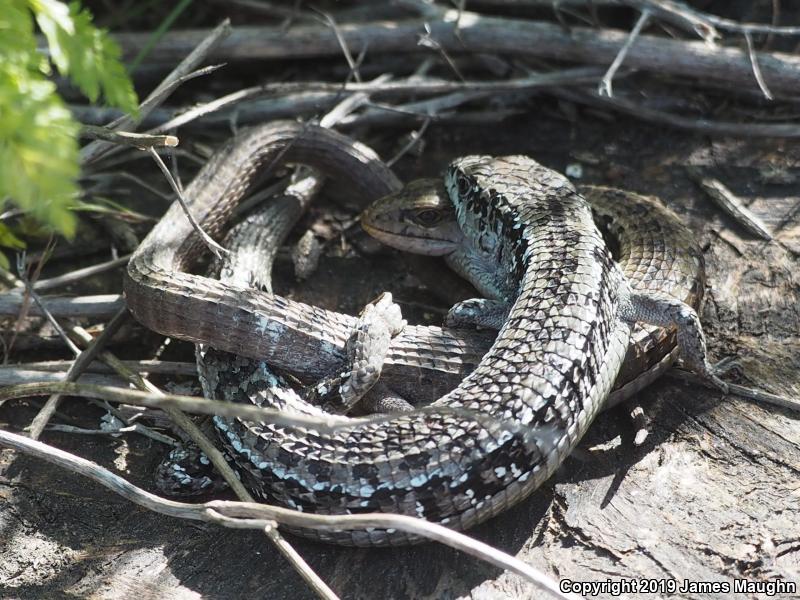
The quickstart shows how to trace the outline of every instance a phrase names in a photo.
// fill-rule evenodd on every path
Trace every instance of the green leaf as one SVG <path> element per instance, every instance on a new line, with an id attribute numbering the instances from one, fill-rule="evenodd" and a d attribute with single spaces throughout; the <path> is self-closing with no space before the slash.
<path id="1" fill-rule="evenodd" d="M 49 67 L 46 57 L 35 51 L 37 43 L 34 33 L 33 18 L 24 0 L 9 0 L 0 12 L 0 59 L 7 64 L 11 63 L 22 68 L 47 72 Z"/>
<path id="2" fill-rule="evenodd" d="M 48 41 L 51 59 L 61 74 L 69 77 L 92 102 L 97 102 L 101 91 L 107 103 L 133 114 L 138 113 L 138 100 L 131 81 L 120 59 L 121 53 L 119 46 L 101 29 L 94 27 L 91 15 L 87 10 L 83 10 L 77 1 L 68 6 L 55 0 L 28 0 L 36 15 L 36 21 Z"/>
<path id="3" fill-rule="evenodd" d="M 35 72 L 25 71 L 0 62 L 0 197 L 10 196 L 21 208 L 68 236 L 74 233 L 75 217 L 67 208 L 70 199 L 79 193 L 75 182 L 79 171 L 77 135 L 78 125 L 55 92 L 55 85 Z"/>
<path id="4" fill-rule="evenodd" d="M 56 86 L 44 77 L 50 74 L 50 60 L 61 74 L 68 77 L 94 102 L 102 95 L 109 104 L 133 113 L 137 111 L 138 101 L 131 82 L 120 60 L 120 49 L 104 31 L 93 26 L 90 12 L 82 10 L 78 1 L 68 5 L 57 0 L 0 0 L 0 163 L 0 202 L 9 198 L 34 218 L 69 237 L 74 234 L 77 219 L 70 208 L 79 191 L 76 182 L 79 171 L 78 135 L 79 127 L 56 92 Z M 49 59 L 37 50 L 34 20 L 47 40 L 50 52 Z"/>
<path id="5" fill-rule="evenodd" d="M 10 228 L 4 223 L 0 222 L 0 246 L 16 249 L 23 249 L 27 246 L 23 241 L 16 237 Z"/>
<path id="6" fill-rule="evenodd" d="M 74 24 L 70 16 L 69 6 L 55 0 L 30 0 L 30 5 L 36 16 L 37 24 L 47 39 L 50 51 L 50 58 L 64 76 L 68 73 L 70 63 L 68 49 L 64 47 L 64 42 L 68 40 L 70 36 L 74 36 L 75 32 Z"/>

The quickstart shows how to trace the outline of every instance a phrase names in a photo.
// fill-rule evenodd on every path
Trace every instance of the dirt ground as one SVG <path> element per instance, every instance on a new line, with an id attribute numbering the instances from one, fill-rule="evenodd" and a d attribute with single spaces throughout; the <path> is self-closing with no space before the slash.
<path id="1" fill-rule="evenodd" d="M 633 447 L 633 429 L 624 407 L 601 415 L 579 447 L 550 481 L 523 503 L 470 533 L 554 576 L 578 581 L 634 579 L 717 581 L 781 579 L 800 583 L 800 417 L 790 412 L 663 378 L 636 398 L 651 419 L 651 434 L 642 447 Z M 563 172 L 568 165 L 582 165 L 582 182 L 602 183 L 658 196 L 686 220 L 704 249 L 708 274 L 707 300 L 702 315 L 713 359 L 736 356 L 741 366 L 738 382 L 785 395 L 800 397 L 800 225 L 798 189 L 800 150 L 795 142 L 714 139 L 651 125 L 606 113 L 580 110 L 569 119 L 552 99 L 533 100 L 527 114 L 498 124 L 429 127 L 421 156 L 405 156 L 396 167 L 403 178 L 437 173 L 451 157 L 472 153 L 523 153 Z M 36 460 L 4 451 L 5 467 L 0 478 L 0 596 L 26 598 L 313 598 L 313 594 L 263 535 L 170 519 L 136 507 L 96 484 Z M 433 543 L 405 549 L 367 550 L 332 547 L 289 537 L 298 550 L 337 593 L 346 598 L 532 598 L 532 588 L 519 579 L 445 547 Z M 430 289 L 444 266 L 431 259 L 422 270 L 400 253 L 386 250 L 370 255 L 354 252 L 325 257 L 311 284 L 294 284 L 283 264 L 280 290 L 318 304 L 354 312 L 379 290 L 392 290 L 412 321 L 439 319 L 451 298 Z M 152 473 L 165 448 L 145 438 L 86 436 L 49 432 L 42 440 L 90 459 L 152 491 Z M 685 173 L 687 165 L 704 166 L 750 204 L 750 209 L 777 233 L 773 243 L 756 240 L 706 198 Z M 40 402 L 31 400 L 0 406 L 0 427 L 16 430 L 28 424 Z M 75 400 L 63 404 L 58 420 L 95 428 L 101 412 Z M 126 342 L 112 348 L 120 355 L 144 358 L 154 338 L 133 325 Z M 399 146 L 397 130 L 365 139 L 386 156 Z M 193 352 L 188 344 L 172 343 L 164 358 L 190 360 Z M 321 204 L 305 225 L 327 209 Z M 713 593 L 701 597 L 732 597 Z"/>

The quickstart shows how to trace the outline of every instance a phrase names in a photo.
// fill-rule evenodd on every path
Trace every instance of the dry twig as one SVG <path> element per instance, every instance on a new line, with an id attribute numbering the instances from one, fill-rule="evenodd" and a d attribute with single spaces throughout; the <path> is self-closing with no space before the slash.
<path id="1" fill-rule="evenodd" d="M 75 270 L 65 274 L 46 279 L 39 279 L 35 282 L 31 284 L 32 289 L 39 291 L 47 290 L 77 282 L 87 277 L 102 273 L 115 268 L 126 265 L 131 255 L 126 255 L 115 259 Z M 20 281 L 16 287 L 25 287 Z"/>
<path id="2" fill-rule="evenodd" d="M 614 76 L 618 70 L 632 46 L 649 20 L 651 14 L 650 10 L 646 9 L 641 12 L 639 18 L 619 52 L 603 77 L 598 87 L 598 94 L 601 96 L 613 97 L 612 82 Z"/>
<path id="3" fill-rule="evenodd" d="M 91 479 L 129 500 L 150 510 L 172 517 L 212 522 L 233 528 L 252 529 L 272 528 L 275 522 L 289 526 L 325 531 L 358 530 L 370 527 L 399 530 L 440 542 L 476 557 L 502 569 L 514 572 L 556 598 L 575 600 L 577 595 L 562 593 L 554 581 L 532 567 L 497 549 L 440 525 L 408 516 L 378 513 L 373 514 L 332 516 L 309 514 L 264 504 L 223 501 L 216 501 L 200 504 L 187 504 L 163 499 L 137 487 L 113 473 L 87 460 L 22 436 L 0 430 L 0 444 L 47 461 Z"/>
<path id="4" fill-rule="evenodd" d="M 44 316 L 44 310 L 50 313 L 55 317 L 63 318 L 94 317 L 99 319 L 110 318 L 126 305 L 120 294 L 97 295 L 73 297 L 59 296 L 49 296 L 41 297 L 42 309 L 37 305 L 30 308 L 28 314 L 32 316 Z M 0 294 L 0 316 L 12 316 L 18 314 L 24 302 L 25 296 L 17 291 Z"/>
<path id="5" fill-rule="evenodd" d="M 125 115 L 117 119 L 108 125 L 109 129 L 117 130 L 134 128 L 136 124 L 152 110 L 162 103 L 172 92 L 184 82 L 194 77 L 212 72 L 216 67 L 208 68 L 193 72 L 231 31 L 230 22 L 226 19 L 218 26 L 205 35 L 182 54 L 183 58 L 177 66 L 151 93 L 141 104 L 139 108 L 139 113 L 136 117 Z M 83 164 L 89 164 L 97 161 L 111 148 L 116 146 L 106 141 L 98 140 L 89 144 L 81 150 L 81 157 Z"/>
<path id="6" fill-rule="evenodd" d="M 125 145 L 140 149 L 146 149 L 150 147 L 157 146 L 176 147 L 179 142 L 177 137 L 170 135 L 152 135 L 121 131 L 115 131 L 105 127 L 99 127 L 91 125 L 82 125 L 81 132 L 82 136 L 97 140 L 105 140 L 118 145 Z"/>
<path id="7" fill-rule="evenodd" d="M 611 63 L 628 37 L 628 33 L 608 29 L 574 28 L 567 33 L 554 23 L 480 15 L 473 12 L 461 12 L 458 33 L 453 29 L 458 12 L 450 9 L 441 19 L 414 20 L 340 25 L 341 36 L 352 51 L 360 51 L 367 45 L 371 54 L 413 52 L 418 50 L 417 37 L 427 22 L 432 37 L 448 52 L 510 54 L 591 64 L 607 65 Z M 678 40 L 642 35 L 628 53 L 626 64 L 634 68 L 664 75 L 685 75 L 701 83 L 706 79 L 714 79 L 743 87 L 752 82 L 751 63 L 746 52 L 735 48 L 713 46 L 701 41 Z M 242 27 L 233 32 L 213 53 L 214 60 L 238 60 L 304 58 L 335 55 L 341 51 L 338 40 L 327 27 L 302 25 L 285 31 L 272 27 Z M 758 61 L 764 77 L 774 92 L 794 93 L 800 84 L 800 58 L 790 53 L 757 53 Z M 204 31 L 194 31 L 163 42 L 153 49 L 152 60 L 166 62 L 184 54 L 203 36 Z M 134 52 L 146 42 L 146 37 L 139 34 L 123 34 L 116 37 L 128 52 Z"/>
<path id="8" fill-rule="evenodd" d="M 192 227 L 212 253 L 220 260 L 223 254 L 227 254 L 228 251 L 211 238 L 200 226 L 193 214 L 183 195 L 183 190 L 172 175 L 169 169 L 155 150 L 151 147 L 148 151 L 162 172 L 172 188 L 184 212 Z"/>
<path id="9" fill-rule="evenodd" d="M 604 97 L 574 89 L 560 88 L 549 91 L 554 95 L 576 103 L 610 109 L 647 121 L 704 133 L 709 135 L 726 136 L 745 138 L 800 138 L 800 124 L 788 123 L 740 123 L 729 121 L 719 121 L 697 117 L 687 117 L 673 114 L 644 106 L 618 96 L 612 98 Z"/>
<path id="10" fill-rule="evenodd" d="M 127 316 L 127 308 L 121 310 L 106 326 L 103 332 L 89 344 L 85 351 L 79 353 L 66 375 L 67 381 L 74 381 L 83 371 L 86 366 L 94 360 L 107 342 L 116 332 L 124 322 Z M 50 397 L 31 423 L 29 430 L 31 439 L 38 439 L 47 423 L 54 413 L 60 401 L 60 395 L 56 393 Z"/>
<path id="11" fill-rule="evenodd" d="M 716 204 L 748 231 L 759 238 L 769 241 L 773 239 L 772 235 L 761 222 L 744 204 L 741 199 L 734 194 L 719 180 L 703 175 L 697 168 L 688 168 L 688 174 Z"/>

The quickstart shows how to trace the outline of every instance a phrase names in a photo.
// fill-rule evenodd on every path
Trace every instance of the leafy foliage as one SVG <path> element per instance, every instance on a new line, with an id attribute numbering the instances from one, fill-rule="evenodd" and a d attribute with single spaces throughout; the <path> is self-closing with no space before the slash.
<path id="1" fill-rule="evenodd" d="M 137 98 L 130 80 L 120 60 L 120 49 L 104 31 L 94 27 L 89 13 L 76 2 L 67 5 L 56 0 L 4 0 L 0 12 L 0 201 L 9 198 L 25 211 L 67 236 L 73 235 L 76 223 L 70 207 L 78 193 L 76 181 L 79 171 L 78 135 L 79 125 L 73 118 L 48 77 L 51 73 L 50 60 L 61 76 L 68 77 L 93 103 L 103 96 L 107 103 L 134 114 L 137 109 Z M 38 51 L 35 23 L 49 44 L 50 61 Z M 0 245 L 18 246 L 10 232 L 0 230 Z"/>

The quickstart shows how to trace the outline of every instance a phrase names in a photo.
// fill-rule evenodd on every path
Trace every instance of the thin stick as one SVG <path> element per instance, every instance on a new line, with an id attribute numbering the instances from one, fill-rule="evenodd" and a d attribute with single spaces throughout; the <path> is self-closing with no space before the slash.
<path id="1" fill-rule="evenodd" d="M 429 48 L 437 52 L 447 64 L 453 73 L 459 80 L 464 81 L 465 79 L 454 61 L 444 47 L 434 37 L 430 25 L 426 22 L 424 26 L 425 34 L 419 35 L 418 45 Z M 458 32 L 458 24 L 462 12 L 460 8 L 457 10 L 456 23 L 456 32 Z"/>
<path id="2" fill-rule="evenodd" d="M 163 408 L 172 421 L 186 433 L 206 455 L 234 492 L 241 499 L 247 501 L 253 500 L 233 471 L 222 454 L 194 423 L 179 409 L 167 406 Z M 288 542 L 283 541 L 279 533 L 276 532 L 268 537 L 275 543 L 282 541 L 280 549 L 303 578 L 320 597 L 335 600 L 337 597 L 302 558 L 299 554 L 287 552 Z M 129 369 L 110 352 L 104 351 L 100 356 L 113 369 L 126 378 L 142 392 L 158 398 L 164 396 L 163 392 L 147 380 Z M 86 343 L 91 343 L 91 336 L 80 327 L 73 327 L 73 333 Z M 138 429 L 147 429 L 139 424 Z"/>
<path id="3" fill-rule="evenodd" d="M 386 164 L 391 167 L 403 156 L 415 146 L 420 143 L 424 134 L 431 122 L 432 118 L 427 118 L 423 123 L 421 127 L 416 131 L 411 132 L 410 139 L 393 157 L 386 161 Z"/>
<path id="4" fill-rule="evenodd" d="M 194 423 L 181 411 L 174 407 L 166 406 L 162 408 L 176 425 L 186 432 L 189 436 L 206 455 L 240 499 L 252 502 L 252 498 L 232 470 L 222 454 Z M 125 377 L 142 392 L 157 398 L 164 396 L 163 392 L 139 374 L 131 371 L 110 352 L 103 352 L 100 357 L 119 373 Z M 81 328 L 75 326 L 74 333 L 85 342 L 90 344 L 91 336 Z M 311 569 L 304 562 L 293 565 L 301 574 Z M 322 597 L 330 598 L 329 594 Z"/>
<path id="5" fill-rule="evenodd" d="M 800 398 L 795 398 L 782 396 L 736 384 L 728 383 L 729 391 L 729 395 L 734 395 L 759 402 L 773 405 L 788 409 L 796 412 L 800 412 Z M 718 389 L 711 381 L 706 378 L 684 370 L 674 368 L 666 372 L 666 375 L 674 379 L 694 384 L 698 384 L 711 389 Z"/>
<path id="6" fill-rule="evenodd" d="M 75 381 L 87 365 L 92 362 L 110 339 L 127 319 L 127 309 L 123 309 L 107 324 L 103 332 L 89 344 L 85 350 L 79 353 L 66 375 L 67 381 Z M 54 413 L 60 401 L 61 395 L 56 393 L 50 397 L 31 423 L 29 430 L 31 439 L 38 439 L 47 423 Z"/>
<path id="7" fill-rule="evenodd" d="M 325 531 L 340 530 L 357 530 L 369 527 L 399 530 L 440 542 L 476 557 L 502 569 L 515 573 L 557 598 L 575 600 L 579 597 L 574 594 L 563 594 L 552 579 L 516 558 L 463 534 L 434 523 L 403 515 L 383 514 L 344 515 L 338 516 L 307 514 L 280 507 L 253 503 L 214 501 L 201 504 L 191 504 L 162 499 L 135 486 L 121 477 L 85 459 L 23 436 L 0 430 L 0 444 L 36 457 L 89 478 L 136 504 L 153 511 L 173 517 L 211 522 L 234 528 L 263 529 L 277 522 L 284 525 Z"/>
<path id="8" fill-rule="evenodd" d="M 175 193 L 182 208 L 186 216 L 193 228 L 208 248 L 218 259 L 222 259 L 222 254 L 226 254 L 229 252 L 212 239 L 200 226 L 193 215 L 183 195 L 183 193 L 166 165 L 156 151 L 152 147 L 147 150 L 161 170 Z"/>
<path id="9" fill-rule="evenodd" d="M 743 33 L 747 46 L 749 59 L 752 66 L 753 74 L 759 87 L 765 98 L 769 100 L 773 100 L 773 96 L 764 79 L 759 65 L 758 60 L 750 32 L 745 30 Z"/>
<path id="10" fill-rule="evenodd" d="M 84 166 L 92 165 L 98 161 L 120 151 L 126 147 L 102 140 L 95 140 L 80 150 L 81 161 Z M 204 76 L 212 73 L 221 67 L 221 65 L 212 65 L 189 73 L 170 83 L 170 85 L 164 88 L 158 96 L 153 96 L 140 105 L 140 111 L 144 110 L 146 102 L 150 101 L 152 105 L 156 106 L 164 101 L 173 92 L 184 83 L 198 77 Z M 122 115 L 115 122 L 124 120 L 127 115 Z M 131 128 L 133 124 L 128 124 L 127 128 Z M 113 123 L 107 126 L 112 127 Z"/>
<path id="11" fill-rule="evenodd" d="M 664 124 L 682 129 L 702 132 L 709 135 L 726 136 L 744 138 L 748 137 L 757 138 L 800 138 L 800 125 L 789 123 L 744 123 L 717 121 L 701 118 L 693 118 L 675 115 L 658 110 L 646 107 L 619 97 L 610 98 L 563 88 L 550 91 L 553 95 L 579 103 L 615 110 L 646 121 Z"/>
<path id="12" fill-rule="evenodd" d="M 192 413 L 268 422 L 280 426 L 310 428 L 324 434 L 333 434 L 343 429 L 359 425 L 367 425 L 385 422 L 394 419 L 396 415 L 385 413 L 353 418 L 326 413 L 315 415 L 291 414 L 275 409 L 246 404 L 233 403 L 182 395 L 158 393 L 68 382 L 38 382 L 22 384 L 0 388 L 0 402 L 23 397 L 51 394 L 73 395 L 77 397 L 92 398 L 165 410 L 176 409 Z M 417 412 L 439 415 L 452 414 L 475 420 L 486 427 L 499 428 L 525 436 L 529 432 L 513 422 L 499 419 L 490 415 L 463 408 L 434 406 L 426 406 L 417 408 Z"/>
<path id="13" fill-rule="evenodd" d="M 94 189 L 105 189 L 113 184 L 117 184 L 120 179 L 127 179 L 151 193 L 168 202 L 172 202 L 172 196 L 162 191 L 141 178 L 134 175 L 126 171 L 119 170 L 117 171 L 108 171 L 101 173 L 95 173 L 87 175 L 82 178 L 87 181 L 96 181 L 99 185 Z M 137 222 L 150 221 L 154 220 L 153 218 L 130 211 L 121 214 L 129 221 L 133 217 Z M 87 192 L 94 191 L 90 188 Z"/>
<path id="14" fill-rule="evenodd" d="M 598 87 L 598 94 L 601 96 L 613 97 L 612 82 L 614 76 L 623 62 L 634 42 L 640 34 L 642 30 L 649 20 L 651 13 L 649 10 L 643 10 L 634 27 L 601 81 Z"/>
<path id="15" fill-rule="evenodd" d="M 63 340 L 69 349 L 76 355 L 80 354 L 79 350 L 69 339 L 58 321 L 48 312 L 41 299 L 38 293 L 32 289 L 33 282 L 28 278 L 25 267 L 24 253 L 17 256 L 17 268 L 22 286 L 25 288 L 25 295 L 33 300 L 43 315 Z M 39 263 L 37 270 L 37 276 L 44 261 L 44 257 Z"/>
<path id="16" fill-rule="evenodd" d="M 670 1 L 644 0 L 617 0 L 621 3 L 632 5 L 645 5 L 651 7 L 654 11 L 658 5 L 660 16 L 671 14 L 687 19 L 690 23 L 694 18 L 709 26 L 731 31 L 745 33 L 765 33 L 775 35 L 795 36 L 800 34 L 800 26 L 777 26 L 773 24 L 745 23 L 699 11 L 684 3 Z"/>
<path id="17" fill-rule="evenodd" d="M 743 202 L 720 181 L 714 178 L 703 175 L 697 168 L 689 168 L 687 173 L 715 203 L 748 231 L 761 239 L 772 241 L 773 237 L 762 222 L 745 206 Z"/>
<path id="18" fill-rule="evenodd" d="M 302 556 L 297 551 L 280 533 L 277 528 L 278 524 L 270 518 L 265 522 L 263 527 L 261 528 L 269 539 L 283 555 L 294 567 L 312 589 L 322 598 L 326 598 L 330 600 L 338 600 L 339 597 L 330 588 L 324 580 L 310 567 Z"/>
<path id="19" fill-rule="evenodd" d="M 105 140 L 120 145 L 130 146 L 140 149 L 145 149 L 153 146 L 170 147 L 174 147 L 178 145 L 179 141 L 177 137 L 172 135 L 152 135 L 121 131 L 115 131 L 108 128 L 84 124 L 81 128 L 81 136 L 97 140 Z"/>
<path id="20" fill-rule="evenodd" d="M 360 83 L 362 80 L 358 70 L 358 66 L 354 60 L 346 42 L 341 33 L 333 17 L 328 13 L 319 9 L 313 8 L 313 10 L 322 16 L 325 24 L 333 31 L 341 50 L 350 69 L 350 73 L 355 81 Z M 365 47 L 363 51 L 367 51 Z"/>
<path id="21" fill-rule="evenodd" d="M 116 436 L 127 433 L 135 433 L 149 438 L 172 447 L 176 446 L 176 441 L 168 436 L 159 433 L 151 429 L 137 423 L 132 425 L 108 429 L 87 429 L 70 425 L 58 424 L 48 424 L 44 430 L 82 435 L 105 436 Z"/>
<path id="22" fill-rule="evenodd" d="M 155 374 L 184 375 L 192 376 L 197 374 L 197 368 L 195 363 L 154 360 L 124 360 L 120 362 L 128 369 Z M 20 363 L 12 365 L 0 365 L 0 373 L 5 372 L 12 373 L 17 370 L 57 373 L 66 372 L 74 361 L 58 360 L 39 361 Z M 84 372 L 91 373 L 110 373 L 115 370 L 100 362 L 95 361 L 88 365 Z"/>
<path id="23" fill-rule="evenodd" d="M 237 91 L 189 110 L 152 129 L 148 133 L 162 132 L 181 126 L 200 117 L 249 100 L 280 95 L 305 94 L 327 94 L 323 96 L 312 95 L 309 104 L 328 105 L 339 101 L 343 94 L 367 93 L 374 97 L 393 98 L 415 95 L 431 95 L 463 91 L 499 92 L 594 82 L 603 73 L 597 67 L 578 67 L 552 73 L 538 74 L 523 78 L 495 81 L 453 81 L 431 78 L 416 77 L 392 81 L 380 77 L 370 82 L 353 83 L 309 82 L 288 82 L 270 83 Z M 292 100 L 302 108 L 307 104 L 301 96 Z M 274 100 L 282 106 L 286 98 Z"/>
<path id="24" fill-rule="evenodd" d="M 31 383 L 55 382 L 64 381 L 65 375 L 71 361 L 61 370 L 56 372 L 36 369 L 28 369 L 23 365 L 3 365 L 0 369 L 0 387 Z M 106 373 L 94 373 L 82 373 L 76 381 L 77 383 L 122 388 L 129 388 L 129 384 L 124 380 Z M 53 344 L 59 346 L 61 344 Z"/>
<path id="25" fill-rule="evenodd" d="M 126 265 L 131 255 L 130 254 L 112 260 L 75 270 L 68 273 L 47 279 L 40 279 L 31 285 L 35 291 L 43 291 L 70 284 L 88 277 L 111 270 L 120 266 Z M 20 283 L 19 287 L 24 285 Z"/>
<path id="26" fill-rule="evenodd" d="M 671 0 L 557 0 L 557 4 L 563 6 L 589 6 L 592 10 L 599 6 L 615 6 L 624 5 L 639 9 L 648 8 L 659 18 L 667 21 L 687 31 L 696 33 L 709 42 L 713 42 L 720 35 L 714 28 L 715 26 L 725 30 L 737 32 L 749 31 L 753 33 L 762 33 L 791 36 L 800 35 L 800 26 L 778 26 L 774 23 L 770 24 L 741 22 L 697 10 L 685 3 Z M 508 6 L 552 7 L 555 0 L 481 0 L 481 5 Z"/>
<path id="27" fill-rule="evenodd" d="M 704 16 L 681 3 L 670 0 L 619 0 L 620 4 L 627 5 L 642 11 L 646 10 L 658 18 L 668 22 L 688 32 L 696 34 L 707 43 L 713 45 L 721 36 L 714 26 Z"/>
<path id="28" fill-rule="evenodd" d="M 166 97 L 175 89 L 174 85 L 185 80 L 186 76 L 192 74 L 203 61 L 207 59 L 225 38 L 229 36 L 232 31 L 229 19 L 225 19 L 217 26 L 208 32 L 203 34 L 200 39 L 182 54 L 182 59 L 178 64 L 147 97 L 140 106 L 138 119 L 127 116 L 118 119 L 109 124 L 109 127 L 116 130 L 125 128 L 136 123 L 147 114 L 163 102 Z"/>
<path id="29" fill-rule="evenodd" d="M 226 18 L 222 23 L 202 37 L 192 48 L 182 53 L 183 58 L 175 68 L 148 96 L 139 106 L 139 114 L 135 117 L 128 115 L 124 115 L 110 123 L 107 127 L 114 130 L 127 129 L 133 129 L 148 114 L 159 105 L 176 89 L 185 81 L 198 75 L 213 72 L 217 67 L 208 68 L 192 73 L 195 69 L 217 46 L 231 32 L 230 21 Z M 108 152 L 114 145 L 106 141 L 97 140 L 84 147 L 81 151 L 81 159 L 83 164 L 89 164 L 96 161 Z M 150 43 L 149 37 L 140 51 Z"/>

